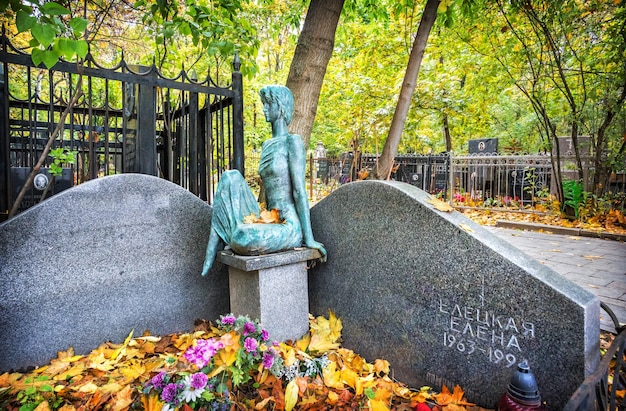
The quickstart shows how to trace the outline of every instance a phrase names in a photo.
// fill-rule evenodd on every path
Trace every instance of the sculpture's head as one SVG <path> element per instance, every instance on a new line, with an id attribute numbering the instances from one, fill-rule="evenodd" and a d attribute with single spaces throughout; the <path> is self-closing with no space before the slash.
<path id="1" fill-rule="evenodd" d="M 278 104 L 286 121 L 287 125 L 291 123 L 294 107 L 294 101 L 293 96 L 289 88 L 281 85 L 269 85 L 262 88 L 259 93 L 263 104 L 271 102 Z"/>

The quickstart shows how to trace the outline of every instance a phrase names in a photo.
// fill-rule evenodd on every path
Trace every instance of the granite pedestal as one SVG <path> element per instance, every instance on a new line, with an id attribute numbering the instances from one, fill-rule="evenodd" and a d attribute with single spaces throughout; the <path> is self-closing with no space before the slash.
<path id="1" fill-rule="evenodd" d="M 258 256 L 241 256 L 228 251 L 219 252 L 216 259 L 229 267 L 230 310 L 236 315 L 247 315 L 253 319 L 258 319 L 273 340 L 281 341 L 298 339 L 308 331 L 308 316 L 309 312 L 308 297 L 307 261 L 321 257 L 319 250 L 305 248 Z"/>

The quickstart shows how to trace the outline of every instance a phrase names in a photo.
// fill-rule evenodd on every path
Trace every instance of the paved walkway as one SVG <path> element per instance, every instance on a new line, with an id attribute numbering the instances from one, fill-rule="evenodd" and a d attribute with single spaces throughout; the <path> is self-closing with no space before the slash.
<path id="1" fill-rule="evenodd" d="M 542 232 L 492 227 L 485 227 L 492 232 L 526 253 L 594 294 L 614 311 L 620 323 L 626 323 L 626 243 L 621 241 L 569 235 L 550 234 Z M 602 328 L 609 330 L 615 330 L 609 317 L 602 309 Z"/>

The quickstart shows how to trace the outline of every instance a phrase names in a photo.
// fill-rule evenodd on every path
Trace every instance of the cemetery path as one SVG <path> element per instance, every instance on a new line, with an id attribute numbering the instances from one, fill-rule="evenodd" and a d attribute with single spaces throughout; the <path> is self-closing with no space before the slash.
<path id="1" fill-rule="evenodd" d="M 604 239 L 555 234 L 533 231 L 503 228 L 488 226 L 487 229 L 535 259 L 591 292 L 612 309 L 621 324 L 626 323 L 626 242 Z M 615 330 L 609 317 L 602 310 L 602 328 L 608 331 Z"/>

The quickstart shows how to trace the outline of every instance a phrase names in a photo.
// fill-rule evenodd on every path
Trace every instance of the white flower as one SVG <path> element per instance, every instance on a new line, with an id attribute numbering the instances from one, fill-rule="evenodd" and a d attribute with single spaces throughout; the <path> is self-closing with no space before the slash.
<path id="1" fill-rule="evenodd" d="M 174 411 L 174 409 L 171 405 L 167 403 L 162 406 L 161 411 Z"/>
<path id="2" fill-rule="evenodd" d="M 203 388 L 194 388 L 191 383 L 192 376 L 190 375 L 184 378 L 183 381 L 184 389 L 182 393 L 182 397 L 183 401 L 188 402 L 186 403 L 192 402 L 200 398 L 205 389 Z"/>

